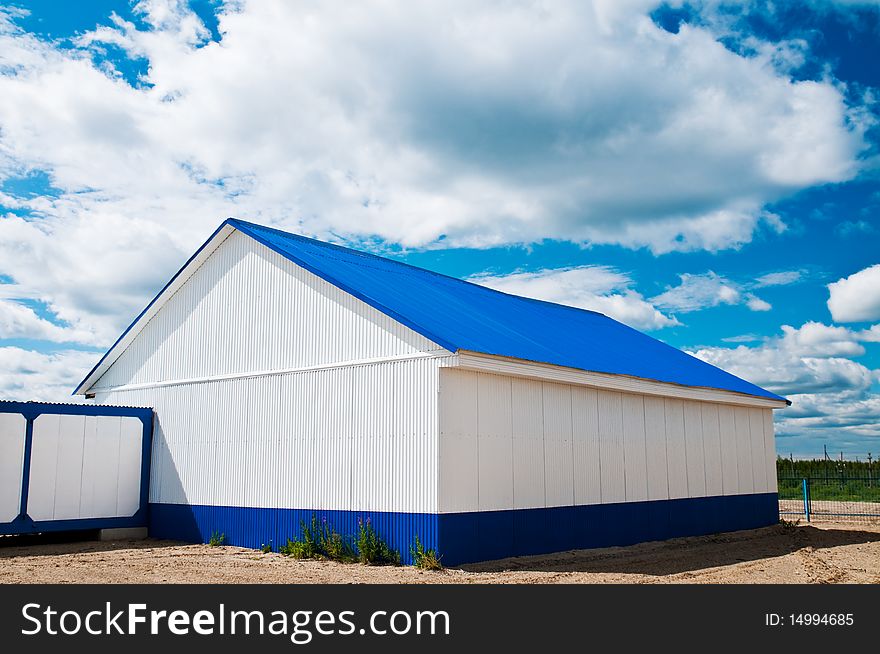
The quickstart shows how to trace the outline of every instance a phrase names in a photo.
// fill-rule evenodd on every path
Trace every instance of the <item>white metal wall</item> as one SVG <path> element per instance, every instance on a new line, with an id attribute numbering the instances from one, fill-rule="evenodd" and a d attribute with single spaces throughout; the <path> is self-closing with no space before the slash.
<path id="1" fill-rule="evenodd" d="M 439 346 L 236 230 L 168 301 L 99 380 L 92 391 L 121 385 L 180 380 L 207 376 L 306 367 L 344 361 L 396 356 L 440 350 Z"/>
<path id="2" fill-rule="evenodd" d="M 445 358 L 423 358 L 254 377 L 97 394 L 98 402 L 153 406 L 155 412 L 150 501 L 221 506 L 437 512 L 437 396 L 438 368 Z"/>
<path id="3" fill-rule="evenodd" d="M 19 513 L 21 497 L 22 475 L 26 430 L 26 420 L 22 414 L 0 413 L 0 523 L 9 522 L 15 519 Z"/>
<path id="4" fill-rule="evenodd" d="M 506 376 L 445 368 L 440 371 L 439 504 L 441 512 L 479 511 L 667 499 L 776 491 L 775 456 L 771 410 L 633 394 Z"/>
<path id="5" fill-rule="evenodd" d="M 130 417 L 42 414 L 34 420 L 27 513 L 34 521 L 114 517 L 129 517 L 136 513 L 140 505 L 140 494 L 143 424 L 139 418 Z"/>

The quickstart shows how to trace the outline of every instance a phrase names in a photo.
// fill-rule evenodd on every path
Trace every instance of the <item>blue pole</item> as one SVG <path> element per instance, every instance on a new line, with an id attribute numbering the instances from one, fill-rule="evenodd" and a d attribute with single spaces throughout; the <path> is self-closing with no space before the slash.
<path id="1" fill-rule="evenodd" d="M 804 511 L 807 522 L 810 522 L 810 514 L 809 491 L 809 483 L 807 478 L 803 478 L 802 483 L 803 491 Z"/>
<path id="2" fill-rule="evenodd" d="M 18 518 L 22 520 L 27 520 L 27 514 L 31 461 L 32 456 L 33 438 L 34 416 L 29 414 L 26 418 L 26 429 L 23 462 L 22 479 L 20 498 L 20 506 Z"/>

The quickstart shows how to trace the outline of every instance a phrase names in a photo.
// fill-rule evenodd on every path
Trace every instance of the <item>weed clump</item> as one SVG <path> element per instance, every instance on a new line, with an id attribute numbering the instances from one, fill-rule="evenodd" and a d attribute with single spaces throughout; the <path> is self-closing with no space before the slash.
<path id="1" fill-rule="evenodd" d="M 400 553 L 389 546 L 373 529 L 370 519 L 359 520 L 357 534 L 354 538 L 340 534 L 335 528 L 330 526 L 325 519 L 319 522 L 314 513 L 309 523 L 301 522 L 300 536 L 289 540 L 277 550 L 282 554 L 297 559 L 312 559 L 331 560 L 346 563 L 360 562 L 367 565 L 400 564 Z"/>
<path id="2" fill-rule="evenodd" d="M 358 560 L 365 565 L 400 565 L 400 555 L 398 551 L 391 549 L 375 531 L 369 518 L 365 520 L 359 520 L 357 544 L 358 552 Z"/>
<path id="3" fill-rule="evenodd" d="M 435 549 L 425 549 L 417 534 L 414 545 L 410 549 L 413 561 L 413 566 L 420 569 L 436 571 L 444 569 Z"/>
<path id="4" fill-rule="evenodd" d="M 339 533 L 324 520 L 320 522 L 314 514 L 309 523 L 301 522 L 301 536 L 296 539 L 288 539 L 287 543 L 279 548 L 280 553 L 298 559 L 327 559 L 342 562 L 353 562 L 357 559 L 354 549 L 349 540 Z"/>

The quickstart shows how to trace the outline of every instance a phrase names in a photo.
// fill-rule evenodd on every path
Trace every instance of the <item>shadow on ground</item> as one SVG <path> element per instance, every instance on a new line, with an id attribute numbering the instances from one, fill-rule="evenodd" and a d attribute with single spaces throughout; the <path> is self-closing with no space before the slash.
<path id="1" fill-rule="evenodd" d="M 519 557 L 459 566 L 468 572 L 491 572 L 514 571 L 609 573 L 663 576 L 782 556 L 808 548 L 816 550 L 833 547 L 880 542 L 880 532 L 861 530 L 858 525 L 821 529 L 810 526 L 790 526 L 780 525 L 753 530 L 638 544 L 633 546 L 573 551 L 527 557 Z"/>
<path id="2" fill-rule="evenodd" d="M 179 546 L 181 542 L 150 539 L 138 540 L 121 540 L 99 541 L 97 531 L 77 531 L 75 532 L 64 532 L 0 536 L 0 560 L 21 556 L 55 556 L 60 554 L 83 553 L 138 549 L 146 549 Z"/>

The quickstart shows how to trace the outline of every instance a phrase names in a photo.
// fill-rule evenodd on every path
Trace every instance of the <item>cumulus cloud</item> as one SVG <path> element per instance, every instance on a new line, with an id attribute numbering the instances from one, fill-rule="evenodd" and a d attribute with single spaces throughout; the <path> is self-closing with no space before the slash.
<path id="1" fill-rule="evenodd" d="M 880 263 L 848 276 L 828 285 L 829 295 L 827 306 L 834 320 L 838 322 L 859 322 L 880 320 Z"/>
<path id="2" fill-rule="evenodd" d="M 783 336 L 779 345 L 785 349 L 800 356 L 825 357 L 843 356 L 848 357 L 863 355 L 865 351 L 858 341 L 869 339 L 863 338 L 862 333 L 854 332 L 844 327 L 827 325 L 813 321 L 809 321 L 798 328 L 786 325 L 782 326 Z"/>
<path id="3" fill-rule="evenodd" d="M 138 2 L 139 26 L 116 16 L 64 49 L 21 31 L 7 12 L 0 20 L 0 178 L 44 170 L 58 194 L 6 200 L 41 220 L 0 220 L 0 270 L 26 289 L 37 289 L 60 317 L 109 338 L 223 217 L 235 215 L 322 237 L 352 239 L 375 237 L 414 247 L 448 245 L 488 246 L 553 238 L 651 248 L 654 252 L 739 247 L 758 229 L 783 230 L 778 217 L 762 212 L 764 203 L 813 184 L 847 180 L 857 174 L 867 124 L 833 82 L 793 81 L 761 56 L 744 57 L 723 47 L 709 27 L 685 26 L 675 35 L 658 28 L 647 15 L 653 2 L 451 4 L 234 2 L 219 8 L 220 42 L 213 42 L 197 16 L 181 1 Z M 146 73 L 134 86 L 97 53 L 111 45 L 147 63 Z"/>
<path id="4" fill-rule="evenodd" d="M 874 377 L 871 371 L 861 364 L 845 358 L 831 358 L 802 356 L 788 350 L 765 346 L 753 348 L 741 345 L 735 348 L 704 348 L 692 352 L 695 356 L 768 389 L 781 394 L 797 394 L 855 389 L 862 390 L 869 388 Z"/>
<path id="5" fill-rule="evenodd" d="M 769 311 L 772 309 L 772 305 L 766 301 L 754 295 L 749 295 L 746 300 L 746 305 L 750 310 L 758 312 Z"/>
<path id="6" fill-rule="evenodd" d="M 78 379 L 97 362 L 100 354 L 71 350 L 66 350 L 50 353 L 43 353 L 15 347 L 0 347 L 0 369 L 4 374 L 0 375 L 0 399 L 20 400 L 24 399 L 63 402 L 77 402 L 83 399 L 71 397 L 71 380 Z"/>
<path id="7" fill-rule="evenodd" d="M 0 339 L 26 338 L 59 342 L 70 342 L 91 343 L 94 337 L 91 333 L 79 330 L 66 328 L 40 317 L 32 308 L 18 302 L 5 299 L 0 296 Z"/>
<path id="8" fill-rule="evenodd" d="M 686 273 L 679 275 L 680 281 L 679 285 L 672 287 L 652 298 L 651 302 L 665 309 L 686 313 L 721 305 L 733 305 L 744 304 L 753 311 L 769 311 L 772 307 L 768 302 L 745 290 L 748 286 L 720 276 L 712 271 L 702 274 L 694 274 Z"/>
<path id="9" fill-rule="evenodd" d="M 553 3 L 300 3 L 268 0 L 219 3 L 219 43 L 182 0 L 144 0 L 135 4 L 137 25 L 118 16 L 62 45 L 25 33 L 15 23 L 22 10 L 0 8 L 0 181 L 44 173 L 53 192 L 26 196 L 0 190 L 0 276 L 10 279 L 0 310 L 0 330 L 23 337 L 108 345 L 221 219 L 233 215 L 332 240 L 396 242 L 408 247 L 487 246 L 536 242 L 547 238 L 648 248 L 655 253 L 738 248 L 760 231 L 784 232 L 782 219 L 763 208 L 767 203 L 815 184 L 846 181 L 858 174 L 870 120 L 835 80 L 793 81 L 788 73 L 804 55 L 804 43 L 754 43 L 747 57 L 720 44 L 721 28 L 711 20 L 669 34 L 647 16 L 657 3 L 648 0 Z M 592 267 L 489 280 L 508 289 L 599 310 L 643 329 L 679 324 L 669 310 L 687 312 L 700 299 L 669 288 L 666 306 L 645 298 L 617 271 Z M 49 367 L 65 370 L 83 364 L 64 385 L 81 377 L 90 355 L 67 353 L 43 355 L 3 347 L 7 362 L 33 372 L 37 390 L 51 387 Z M 737 302 L 759 311 L 770 308 L 749 286 L 716 279 L 707 306 Z M 102 54 L 117 49 L 144 64 L 145 73 L 135 81 Z M 17 298 L 41 300 L 58 325 L 38 316 Z"/>
<path id="10" fill-rule="evenodd" d="M 808 444 L 811 438 L 828 438 L 833 433 L 836 442 L 845 443 L 851 451 L 864 452 L 866 448 L 864 437 L 880 437 L 880 397 L 873 388 L 880 379 L 880 371 L 848 358 L 864 354 L 863 342 L 877 340 L 880 326 L 858 331 L 809 321 L 798 328 L 783 326 L 781 335 L 767 339 L 758 346 L 706 347 L 692 351 L 695 356 L 785 396 L 792 401 L 792 406 L 777 413 L 777 432 L 783 436 L 799 436 Z M 840 435 L 847 434 L 854 440 L 847 440 Z"/>
<path id="11" fill-rule="evenodd" d="M 505 275 L 484 274 L 471 277 L 470 281 L 504 292 L 568 305 L 600 312 L 635 328 L 652 330 L 680 324 L 677 320 L 663 314 L 632 288 L 633 280 L 625 274 L 606 266 L 583 266 L 567 268 L 543 270 L 535 272 L 517 272 Z"/>

